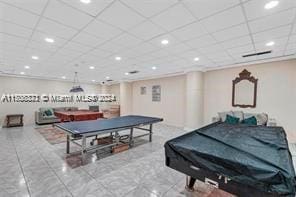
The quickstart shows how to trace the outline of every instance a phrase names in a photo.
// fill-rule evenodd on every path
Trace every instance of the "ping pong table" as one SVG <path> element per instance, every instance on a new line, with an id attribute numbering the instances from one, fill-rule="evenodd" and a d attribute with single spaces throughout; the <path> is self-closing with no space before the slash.
<path id="1" fill-rule="evenodd" d="M 109 119 L 82 121 L 62 123 L 54 124 L 54 126 L 64 131 L 67 136 L 66 151 L 67 154 L 70 154 L 70 142 L 74 143 L 81 147 L 82 162 L 84 165 L 86 158 L 86 153 L 89 152 L 107 148 L 115 146 L 120 144 L 121 138 L 119 132 L 129 129 L 128 142 L 129 146 L 132 147 L 135 140 L 133 139 L 149 135 L 149 141 L 152 142 L 152 124 L 160 122 L 164 120 L 161 118 L 150 117 L 133 115 L 128 116 L 123 116 Z M 104 134 L 109 134 L 113 138 L 112 142 L 105 145 L 97 144 L 97 145 L 91 143 L 91 147 L 86 145 L 86 139 L 90 137 L 95 137 L 95 139 L 99 139 L 97 137 Z M 134 136 L 134 128 L 148 132 L 138 136 Z M 81 140 L 81 143 L 78 143 L 77 140 Z M 147 128 L 142 126 L 149 126 Z"/>

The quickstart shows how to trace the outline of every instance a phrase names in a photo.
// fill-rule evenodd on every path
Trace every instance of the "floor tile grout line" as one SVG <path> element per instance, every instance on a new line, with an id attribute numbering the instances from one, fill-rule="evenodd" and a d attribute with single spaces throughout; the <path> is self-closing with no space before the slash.
<path id="1" fill-rule="evenodd" d="M 60 178 L 58 174 L 57 175 L 55 171 L 48 162 L 42 155 L 38 150 L 40 156 L 42 157 L 42 158 L 53 171 L 54 173 L 62 183 L 67 189 L 70 193 L 73 197 L 74 195 L 70 191 L 69 189 Z M 104 185 L 100 183 L 92 176 L 84 169 L 83 168 L 79 168 L 81 169 L 89 175 L 90 175 L 90 176 L 94 181 L 105 189 L 107 189 L 105 190 L 113 194 L 111 190 L 110 192 Z M 34 147 L 36 146 L 32 143 L 34 146 Z"/>
<path id="2" fill-rule="evenodd" d="M 30 197 L 33 195 L 31 195 L 30 186 L 29 188 L 27 177 L 25 175 L 21 162 L 19 157 L 18 152 L 16 148 L 15 143 L 13 137 L 12 137 L 10 132 L 7 132 L 10 138 L 11 138 L 11 142 L 14 148 L 14 150 L 16 154 L 20 169 L 21 169 L 22 174 L 25 181 L 27 190 Z"/>
<path id="3" fill-rule="evenodd" d="M 36 150 L 41 158 L 44 160 L 42 161 L 45 161 L 47 165 L 52 171 L 58 179 L 69 193 L 72 197 L 74 197 L 74 196 L 70 190 L 61 179 L 59 176 L 49 163 L 43 156 L 39 150 L 40 149 L 37 149 L 35 145 L 30 138 L 26 138 L 29 140 Z"/>

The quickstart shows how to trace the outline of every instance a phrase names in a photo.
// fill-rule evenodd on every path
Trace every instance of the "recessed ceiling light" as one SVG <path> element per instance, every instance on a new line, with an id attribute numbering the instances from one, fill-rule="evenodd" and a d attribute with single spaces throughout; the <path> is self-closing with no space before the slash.
<path id="1" fill-rule="evenodd" d="M 92 70 L 96 68 L 94 66 L 90 66 L 89 69 L 93 69 Z"/>
<path id="2" fill-rule="evenodd" d="M 66 79 L 66 76 L 62 76 L 62 79 Z"/>
<path id="3" fill-rule="evenodd" d="M 128 71 L 127 73 L 126 71 L 125 75 L 129 75 Z"/>
<path id="4" fill-rule="evenodd" d="M 40 58 L 37 56 L 32 56 L 32 59 L 37 60 Z"/>
<path id="5" fill-rule="evenodd" d="M 266 9 L 271 9 L 277 6 L 278 6 L 279 2 L 280 1 L 271 1 L 267 3 L 266 3 L 264 7 Z"/>
<path id="6" fill-rule="evenodd" d="M 162 40 L 161 43 L 161 44 L 166 45 L 170 42 L 169 41 L 165 39 L 166 40 Z"/>
<path id="7" fill-rule="evenodd" d="M 20 72 L 21 75 L 24 75 L 26 73 L 24 72 Z"/>
<path id="8" fill-rule="evenodd" d="M 272 46 L 276 43 L 273 41 L 269 41 L 271 42 L 267 42 L 266 45 L 267 46 Z"/>
<path id="9" fill-rule="evenodd" d="M 92 82 L 97 82 L 94 80 L 92 80 Z"/>
<path id="10" fill-rule="evenodd" d="M 49 43 L 54 43 L 55 42 L 54 39 L 50 38 L 45 38 L 45 41 Z"/>
<path id="11" fill-rule="evenodd" d="M 114 60 L 120 61 L 122 58 L 118 56 L 114 58 L 116 59 Z"/>
<path id="12" fill-rule="evenodd" d="M 87 4 L 91 3 L 91 0 L 80 0 L 81 3 Z"/>
<path id="13" fill-rule="evenodd" d="M 199 61 L 199 59 L 200 58 L 196 57 L 195 56 L 194 61 Z"/>
<path id="14" fill-rule="evenodd" d="M 23 67 L 26 69 L 30 69 L 30 66 L 27 65 Z"/>
<path id="15" fill-rule="evenodd" d="M 154 66 L 153 65 L 152 69 L 155 70 L 158 68 Z"/>
<path id="16" fill-rule="evenodd" d="M 108 76 L 106 76 L 107 81 L 109 79 L 111 78 Z"/>

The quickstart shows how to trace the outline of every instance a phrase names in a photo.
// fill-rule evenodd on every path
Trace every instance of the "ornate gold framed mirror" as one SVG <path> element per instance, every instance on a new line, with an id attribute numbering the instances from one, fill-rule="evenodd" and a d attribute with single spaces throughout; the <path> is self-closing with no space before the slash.
<path id="1" fill-rule="evenodd" d="M 257 97 L 257 87 L 258 79 L 254 78 L 248 70 L 244 69 L 240 74 L 239 72 L 239 77 L 237 77 L 233 80 L 232 93 L 232 106 L 235 107 L 248 108 L 246 107 L 254 108 L 256 107 Z"/>

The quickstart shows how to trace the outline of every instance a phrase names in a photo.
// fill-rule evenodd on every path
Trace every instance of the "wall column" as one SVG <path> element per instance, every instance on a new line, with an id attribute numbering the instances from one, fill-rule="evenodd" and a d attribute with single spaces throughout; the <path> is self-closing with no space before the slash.
<path id="1" fill-rule="evenodd" d="M 203 76 L 203 72 L 197 71 L 193 71 L 195 72 L 190 72 L 186 74 L 186 96 L 185 123 L 185 129 L 187 130 L 191 130 L 199 128 L 203 125 L 203 87 L 204 81 Z"/>
<path id="2" fill-rule="evenodd" d="M 102 84 L 101 87 L 101 94 L 108 94 L 109 92 L 109 86 L 104 84 Z"/>
<path id="3" fill-rule="evenodd" d="M 132 113 L 132 84 L 128 82 L 121 82 L 120 85 L 120 114 L 121 116 L 126 115 L 131 115 Z"/>

